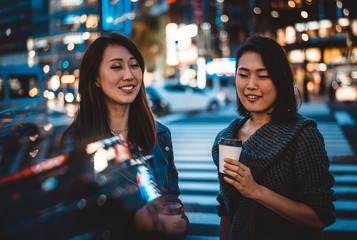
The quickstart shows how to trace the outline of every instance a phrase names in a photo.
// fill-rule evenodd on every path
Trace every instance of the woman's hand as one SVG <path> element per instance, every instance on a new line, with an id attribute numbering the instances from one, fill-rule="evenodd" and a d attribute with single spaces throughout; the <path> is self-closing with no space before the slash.
<path id="1" fill-rule="evenodd" d="M 247 198 L 254 199 L 258 193 L 260 185 L 256 183 L 251 173 L 250 169 L 238 161 L 229 158 L 225 158 L 224 173 L 231 177 L 231 178 L 225 176 L 224 179 L 226 182 L 234 186 L 243 196 Z"/>
<path id="2" fill-rule="evenodd" d="M 172 201 L 177 201 L 177 197 L 176 199 L 169 197 L 159 197 L 152 202 L 147 204 L 136 212 L 135 217 L 135 223 L 138 230 L 145 231 L 150 231 L 161 232 L 165 234 L 172 235 L 172 239 L 180 239 L 185 237 L 188 228 L 189 222 L 187 216 L 182 211 L 181 216 L 166 216 L 162 217 L 160 213 L 162 206 Z"/>
<path id="3" fill-rule="evenodd" d="M 164 226 L 165 228 L 165 232 L 169 234 L 184 234 L 186 231 L 188 227 L 188 223 L 186 219 L 182 218 L 180 218 L 180 220 L 176 222 L 172 223 L 173 222 L 166 222 L 163 220 L 161 220 L 161 222 Z"/>
<path id="4" fill-rule="evenodd" d="M 282 217 L 296 224 L 302 225 L 320 231 L 327 226 L 322 222 L 313 209 L 306 204 L 289 199 L 263 186 L 256 183 L 251 173 L 250 169 L 241 163 L 225 157 L 225 168 L 224 173 L 231 177 L 225 176 L 223 180 L 232 185 L 245 197 L 256 201 Z"/>

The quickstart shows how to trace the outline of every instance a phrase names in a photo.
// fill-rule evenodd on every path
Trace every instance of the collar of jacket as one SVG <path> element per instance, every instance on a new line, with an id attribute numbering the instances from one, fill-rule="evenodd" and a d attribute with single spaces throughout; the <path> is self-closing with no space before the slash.
<path id="1" fill-rule="evenodd" d="M 159 122 L 156 121 L 157 130 L 158 134 L 166 131 L 167 129 L 164 125 Z"/>
<path id="2" fill-rule="evenodd" d="M 258 174 L 266 169 L 279 155 L 283 153 L 292 142 L 298 133 L 304 126 L 311 125 L 315 127 L 318 126 L 314 120 L 306 118 L 299 114 L 298 113 L 296 119 L 288 122 L 272 121 L 267 123 L 261 127 L 244 142 L 241 154 L 240 161 L 245 165 L 251 168 L 253 174 Z M 244 117 L 245 118 L 238 118 L 233 120 L 226 129 L 222 132 L 220 137 L 225 137 L 232 138 L 238 130 L 248 118 Z"/>

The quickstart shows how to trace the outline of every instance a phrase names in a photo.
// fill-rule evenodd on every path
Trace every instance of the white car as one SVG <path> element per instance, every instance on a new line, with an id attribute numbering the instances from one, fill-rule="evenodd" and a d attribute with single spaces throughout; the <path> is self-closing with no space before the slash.
<path id="1" fill-rule="evenodd" d="M 162 99 L 166 102 L 168 106 L 168 110 L 170 113 L 181 112 L 210 111 L 216 110 L 221 107 L 224 103 L 218 99 L 217 94 L 211 90 L 207 89 L 201 89 L 188 86 L 189 85 L 173 84 L 168 83 L 166 84 L 155 84 L 146 88 L 154 88 L 160 97 Z"/>
<path id="2" fill-rule="evenodd" d="M 357 85 L 353 85 L 351 86 L 340 86 L 336 88 L 336 94 L 335 92 L 336 98 L 339 102 L 356 102 L 357 100 Z"/>

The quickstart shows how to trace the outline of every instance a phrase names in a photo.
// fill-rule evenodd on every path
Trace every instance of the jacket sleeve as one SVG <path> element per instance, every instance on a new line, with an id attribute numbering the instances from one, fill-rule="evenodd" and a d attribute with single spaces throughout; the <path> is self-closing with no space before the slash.
<path id="1" fill-rule="evenodd" d="M 334 179 L 329 170 L 329 162 L 325 148 L 323 137 L 316 127 L 311 125 L 304 128 L 297 139 L 297 145 L 295 173 L 297 178 L 298 196 L 298 200 L 310 206 L 327 226 L 332 224 L 335 220 L 335 209 L 333 203 L 336 199 L 334 192 L 331 188 L 334 186 Z"/>
<path id="2" fill-rule="evenodd" d="M 165 176 L 156 176 L 159 178 L 165 177 L 164 183 L 165 182 L 164 186 L 165 190 L 164 188 L 163 194 L 168 194 L 177 195 L 177 197 L 180 193 L 180 190 L 178 184 L 178 173 L 175 165 L 174 158 L 173 148 L 170 130 L 165 126 L 159 123 L 157 124 L 160 124 L 160 131 L 158 135 L 158 145 L 159 149 L 158 150 L 163 154 L 158 154 L 156 157 L 164 155 L 162 156 L 166 159 L 159 160 L 167 163 L 164 165 L 166 165 Z M 156 173 L 157 174 L 165 174 L 161 171 Z"/>
<path id="3" fill-rule="evenodd" d="M 170 130 L 167 130 L 166 139 L 166 143 L 168 145 L 164 148 L 168 147 L 169 148 L 167 162 L 168 160 L 168 192 L 171 193 L 177 193 L 178 196 L 180 192 L 180 190 L 178 184 L 178 173 L 175 165 L 174 158 L 173 147 L 172 143 L 171 134 Z"/>

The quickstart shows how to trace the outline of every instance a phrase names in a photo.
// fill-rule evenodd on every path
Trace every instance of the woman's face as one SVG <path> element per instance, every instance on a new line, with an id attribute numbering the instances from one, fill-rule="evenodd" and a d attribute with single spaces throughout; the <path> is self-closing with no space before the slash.
<path id="1" fill-rule="evenodd" d="M 273 109 L 273 105 L 277 97 L 277 90 L 264 64 L 260 54 L 256 52 L 248 51 L 241 56 L 238 63 L 237 69 L 236 82 L 236 86 L 239 99 L 243 105 L 247 110 L 253 114 L 257 113 L 262 114 L 271 113 Z"/>
<path id="2" fill-rule="evenodd" d="M 138 94 L 142 84 L 142 71 L 138 62 L 130 52 L 124 47 L 120 45 L 110 45 L 104 50 L 102 61 L 99 67 L 98 75 L 96 78 L 96 86 L 101 88 L 105 96 L 106 103 L 125 105 L 127 105 L 133 102 Z"/>

